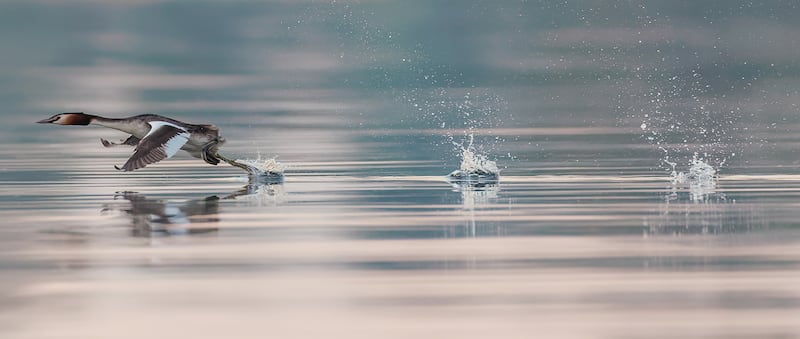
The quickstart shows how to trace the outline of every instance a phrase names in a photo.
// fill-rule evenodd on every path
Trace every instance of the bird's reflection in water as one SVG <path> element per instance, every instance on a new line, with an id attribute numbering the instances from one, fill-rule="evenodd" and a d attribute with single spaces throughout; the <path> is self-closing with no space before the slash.
<path id="1" fill-rule="evenodd" d="M 124 200 L 128 203 L 113 203 L 105 205 L 103 211 L 120 211 L 131 217 L 131 235 L 139 237 L 167 236 L 180 235 L 187 235 L 216 232 L 219 228 L 215 227 L 219 220 L 218 212 L 220 198 L 216 196 L 210 196 L 205 198 L 180 202 L 148 198 L 144 195 L 134 192 L 119 192 L 114 196 L 114 200 Z"/>
<path id="2" fill-rule="evenodd" d="M 233 192 L 222 198 L 224 200 L 234 199 L 241 202 L 246 202 L 255 206 L 269 206 L 278 204 L 286 196 L 283 188 L 282 181 L 262 181 L 254 182 L 252 181 L 235 192 Z"/>
<path id="3" fill-rule="evenodd" d="M 123 212 L 131 218 L 131 235 L 138 237 L 147 237 L 193 235 L 218 232 L 220 202 L 224 200 L 238 200 L 245 197 L 248 201 L 278 201 L 275 197 L 282 194 L 282 182 L 250 182 L 249 184 L 236 191 L 221 198 L 215 194 L 202 199 L 185 200 L 153 199 L 136 192 L 119 192 L 113 197 L 117 202 L 104 205 L 103 211 L 116 211 Z"/>

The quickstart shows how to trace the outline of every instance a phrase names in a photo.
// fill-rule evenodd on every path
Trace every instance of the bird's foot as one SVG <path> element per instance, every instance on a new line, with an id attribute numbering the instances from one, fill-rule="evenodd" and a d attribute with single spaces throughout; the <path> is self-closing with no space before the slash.
<path id="1" fill-rule="evenodd" d="M 112 142 L 102 138 L 100 140 L 103 146 L 106 147 L 110 147 L 126 145 L 129 146 L 135 146 L 139 143 L 140 139 L 132 135 L 131 136 L 124 140 L 120 140 L 120 143 L 118 143 Z"/>
<path id="2" fill-rule="evenodd" d="M 220 163 L 220 159 L 216 155 L 219 143 L 218 139 L 213 140 L 215 141 L 210 142 L 203 147 L 201 154 L 201 158 L 206 162 L 212 165 L 217 165 Z"/>

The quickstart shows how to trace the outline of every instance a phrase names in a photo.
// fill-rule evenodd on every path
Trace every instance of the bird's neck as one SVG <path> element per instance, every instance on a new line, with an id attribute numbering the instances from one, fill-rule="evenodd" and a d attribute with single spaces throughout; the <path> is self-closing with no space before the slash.
<path id="1" fill-rule="evenodd" d="M 99 116 L 92 116 L 90 124 L 114 129 L 128 133 L 141 138 L 149 131 L 150 126 L 145 122 L 134 119 L 126 118 L 128 119 L 121 119 L 107 118 Z"/>

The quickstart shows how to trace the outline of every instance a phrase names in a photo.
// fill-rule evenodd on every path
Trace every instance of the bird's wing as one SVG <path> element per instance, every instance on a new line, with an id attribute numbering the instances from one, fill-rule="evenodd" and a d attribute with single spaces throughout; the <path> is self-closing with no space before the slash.
<path id="1" fill-rule="evenodd" d="M 188 141 L 190 134 L 187 130 L 171 123 L 157 121 L 149 122 L 151 129 L 139 142 L 133 154 L 122 167 L 116 168 L 123 171 L 132 171 L 160 161 L 167 158 L 171 158 Z"/>

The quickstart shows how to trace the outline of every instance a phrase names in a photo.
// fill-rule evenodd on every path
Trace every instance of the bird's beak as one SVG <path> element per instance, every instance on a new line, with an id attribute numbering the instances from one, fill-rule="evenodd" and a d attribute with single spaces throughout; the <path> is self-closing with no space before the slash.
<path id="1" fill-rule="evenodd" d="M 56 116 L 54 116 L 52 117 L 38 121 L 36 122 L 42 124 L 47 123 L 51 123 L 55 121 L 56 120 Z"/>

